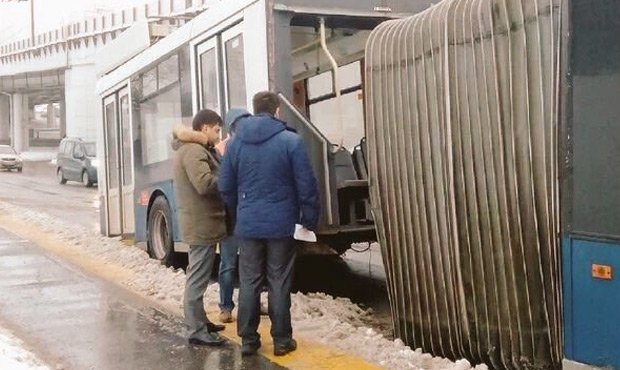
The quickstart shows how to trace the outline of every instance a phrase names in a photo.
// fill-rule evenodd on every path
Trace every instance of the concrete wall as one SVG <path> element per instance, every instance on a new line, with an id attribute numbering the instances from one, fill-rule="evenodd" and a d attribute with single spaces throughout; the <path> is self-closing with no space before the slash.
<path id="1" fill-rule="evenodd" d="M 96 140 L 96 130 L 97 124 L 96 120 L 97 98 L 95 93 L 96 75 L 94 64 L 73 65 L 71 68 L 65 71 L 65 103 L 66 135 L 69 137 L 80 137 L 92 141 Z"/>

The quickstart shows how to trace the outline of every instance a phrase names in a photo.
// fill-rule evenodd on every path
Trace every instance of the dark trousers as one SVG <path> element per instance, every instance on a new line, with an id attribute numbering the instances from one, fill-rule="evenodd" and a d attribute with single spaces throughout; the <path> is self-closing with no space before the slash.
<path id="1" fill-rule="evenodd" d="M 244 344 L 256 342 L 261 338 L 257 331 L 260 320 L 260 295 L 262 286 L 266 283 L 268 290 L 268 310 L 271 323 L 271 335 L 275 344 L 286 343 L 292 338 L 292 331 L 290 310 L 291 304 L 290 294 L 294 273 L 294 266 L 296 254 L 296 248 L 292 237 L 277 239 L 250 239 L 240 238 L 239 259 L 240 286 L 238 316 L 238 333 Z"/>

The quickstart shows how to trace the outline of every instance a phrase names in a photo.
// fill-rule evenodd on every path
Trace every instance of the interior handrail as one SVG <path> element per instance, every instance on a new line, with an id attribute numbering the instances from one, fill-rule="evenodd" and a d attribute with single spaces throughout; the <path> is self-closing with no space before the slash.
<path id="1" fill-rule="evenodd" d="M 322 159 L 323 163 L 325 180 L 324 183 L 324 189 L 326 202 L 328 210 L 327 215 L 327 221 L 329 225 L 333 225 L 332 206 L 332 201 L 330 185 L 330 176 L 328 158 L 329 149 L 332 145 L 329 141 L 316 127 L 312 122 L 308 119 L 290 102 L 286 96 L 278 92 L 278 96 L 284 105 L 307 127 L 311 130 L 313 134 L 319 138 L 323 147 Z"/>

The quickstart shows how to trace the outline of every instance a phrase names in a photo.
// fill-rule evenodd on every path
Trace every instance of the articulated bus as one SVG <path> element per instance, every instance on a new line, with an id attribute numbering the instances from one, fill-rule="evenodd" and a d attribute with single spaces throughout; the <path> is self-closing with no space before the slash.
<path id="1" fill-rule="evenodd" d="M 390 1 L 351 0 L 338 2 L 290 0 L 242 0 L 238 1 L 218 1 L 200 15 L 151 45 L 148 34 L 149 24 L 136 24 L 98 54 L 100 74 L 97 89 L 101 104 L 99 135 L 102 164 L 100 179 L 102 233 L 132 238 L 155 258 L 170 264 L 176 253 L 186 251 L 177 222 L 171 174 L 171 132 L 173 125 L 179 122 L 189 125 L 194 112 L 207 107 L 223 115 L 231 107 L 251 108 L 251 98 L 257 91 L 268 90 L 279 92 L 282 102 L 283 118 L 301 134 L 306 144 L 319 183 L 322 206 L 318 236 L 322 244 L 341 254 L 354 242 L 376 240 L 375 227 L 370 213 L 365 148 L 363 93 L 364 47 L 371 30 L 385 20 L 412 14 L 424 8 L 428 2 Z"/>
<path id="2" fill-rule="evenodd" d="M 171 175 L 171 127 L 179 121 L 188 125 L 197 109 L 210 108 L 223 114 L 229 107 L 248 107 L 253 93 L 267 89 L 280 92 L 285 119 L 300 132 L 306 142 L 321 191 L 322 209 L 319 238 L 340 253 L 353 242 L 380 239 L 395 331 L 409 346 L 454 359 L 464 357 L 497 369 L 581 369 L 591 367 L 620 368 L 620 288 L 617 271 L 620 266 L 620 103 L 620 0 L 445 0 L 426 10 L 429 1 L 339 1 L 265 0 L 217 1 L 210 9 L 151 46 L 143 35 L 124 45 L 126 58 L 104 63 L 97 90 L 101 98 L 100 153 L 105 159 L 100 175 L 102 230 L 106 235 L 126 235 L 145 245 L 152 256 L 166 262 L 183 249 L 176 221 Z"/>

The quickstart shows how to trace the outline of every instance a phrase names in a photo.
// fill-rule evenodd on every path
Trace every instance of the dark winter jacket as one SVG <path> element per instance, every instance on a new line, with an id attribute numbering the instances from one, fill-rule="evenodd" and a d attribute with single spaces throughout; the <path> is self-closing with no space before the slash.
<path id="1" fill-rule="evenodd" d="M 279 238 L 293 235 L 295 223 L 299 223 L 312 230 L 316 228 L 320 207 L 317 183 L 302 141 L 299 136 L 285 128 L 285 123 L 267 114 L 261 114 L 241 119 L 237 125 L 236 134 L 229 143 L 220 169 L 219 188 L 229 209 L 236 209 L 236 220 L 235 235 L 247 238 Z"/>
<path id="2" fill-rule="evenodd" d="M 183 237 L 183 241 L 191 245 L 212 245 L 227 236 L 225 213 L 224 203 L 217 189 L 217 184 L 219 165 L 219 157 L 213 148 L 208 148 L 196 143 L 185 143 L 175 140 L 173 147 L 175 154 L 173 163 L 174 177 L 173 181 L 179 222 Z"/>

